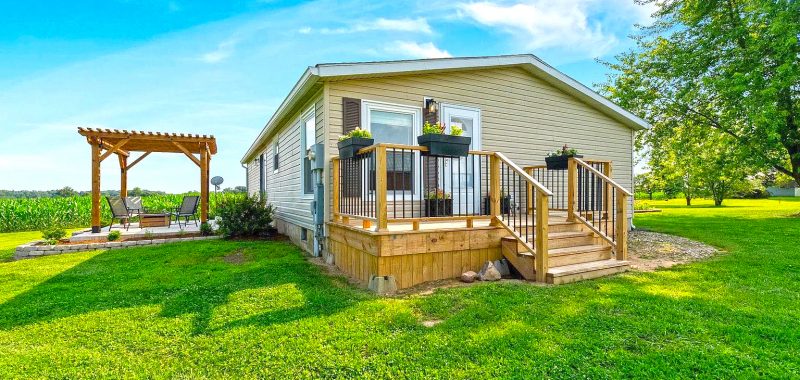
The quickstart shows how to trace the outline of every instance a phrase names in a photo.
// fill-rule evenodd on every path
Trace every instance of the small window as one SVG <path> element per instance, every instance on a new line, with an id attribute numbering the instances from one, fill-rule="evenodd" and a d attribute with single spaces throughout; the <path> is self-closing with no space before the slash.
<path id="1" fill-rule="evenodd" d="M 313 111 L 303 117 L 301 125 L 302 141 L 301 148 L 302 146 L 301 156 L 303 172 L 302 175 L 302 185 L 304 194 L 313 194 L 313 182 L 311 166 L 311 162 L 307 156 L 307 151 L 315 145 L 315 122 L 314 113 Z"/>
<path id="2" fill-rule="evenodd" d="M 263 198 L 266 190 L 266 176 L 265 159 L 264 154 L 259 156 L 259 188 L 260 194 Z"/>
<path id="3" fill-rule="evenodd" d="M 307 241 L 308 239 L 308 235 L 307 237 L 308 231 L 308 230 L 304 228 L 301 228 L 301 241 Z"/>
<path id="4" fill-rule="evenodd" d="M 276 171 L 279 169 L 279 146 L 277 141 L 273 143 L 273 170 Z"/>

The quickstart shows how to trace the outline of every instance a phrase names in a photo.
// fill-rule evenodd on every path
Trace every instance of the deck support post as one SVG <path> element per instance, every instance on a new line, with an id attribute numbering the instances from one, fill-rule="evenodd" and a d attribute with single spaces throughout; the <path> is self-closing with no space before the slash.
<path id="1" fill-rule="evenodd" d="M 536 281 L 544 283 L 549 269 L 548 237 L 549 211 L 548 198 L 547 194 L 537 190 L 536 204 L 535 241 L 535 259 Z"/>
<path id="2" fill-rule="evenodd" d="M 616 252 L 615 252 L 617 260 L 627 260 L 628 258 L 627 244 L 628 230 L 628 223 L 627 214 L 628 198 L 627 194 L 623 193 L 622 191 L 618 191 L 616 201 L 617 199 L 616 212 Z"/>
<path id="3" fill-rule="evenodd" d="M 571 156 L 568 160 L 568 184 L 567 207 L 567 221 L 571 222 L 575 221 L 576 206 L 577 196 L 577 163 Z"/>
<path id="4" fill-rule="evenodd" d="M 91 227 L 92 233 L 99 233 L 101 229 L 100 200 L 100 184 L 101 144 L 99 140 L 93 139 L 91 142 L 92 188 L 91 203 L 92 201 L 91 220 Z"/>
<path id="5" fill-rule="evenodd" d="M 340 180 L 339 175 L 340 169 L 340 162 L 338 158 L 334 158 L 331 163 L 332 185 L 332 198 L 333 220 L 338 222 L 340 218 L 339 214 L 340 212 L 339 196 L 340 192 Z"/>
<path id="6" fill-rule="evenodd" d="M 387 161 L 386 152 L 387 150 L 385 146 L 380 145 L 375 149 L 376 161 L 376 199 L 377 205 L 376 209 L 377 227 L 377 231 L 384 231 L 388 229 L 387 199 Z"/>
<path id="7" fill-rule="evenodd" d="M 499 218 L 501 207 L 500 208 L 501 189 L 500 166 L 501 162 L 500 158 L 493 154 L 490 158 L 490 192 L 489 196 L 490 204 L 490 213 L 491 217 L 490 226 L 499 226 L 500 224 Z"/>

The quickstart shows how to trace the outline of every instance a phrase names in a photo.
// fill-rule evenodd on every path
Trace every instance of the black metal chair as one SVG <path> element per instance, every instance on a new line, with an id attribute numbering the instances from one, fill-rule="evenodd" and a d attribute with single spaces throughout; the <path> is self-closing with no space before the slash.
<path id="1" fill-rule="evenodd" d="M 124 226 L 127 231 L 130 226 L 130 221 L 132 214 L 130 210 L 126 207 L 125 200 L 119 197 L 106 197 L 108 203 L 112 214 L 111 222 L 109 226 L 109 231 L 111 231 L 113 224 L 114 219 L 119 219 L 120 224 Z"/>
<path id="2" fill-rule="evenodd" d="M 130 197 L 125 197 L 125 205 L 131 214 L 141 214 L 146 212 L 142 204 L 142 197 L 132 197 L 128 196 Z"/>
<path id="3" fill-rule="evenodd" d="M 174 217 L 180 228 L 181 224 L 180 218 L 184 218 L 184 226 L 188 224 L 189 218 L 193 219 L 196 226 L 197 226 L 197 221 L 196 214 L 199 202 L 199 196 L 184 196 L 182 202 L 181 206 L 177 208 L 175 212 L 171 213 Z"/>

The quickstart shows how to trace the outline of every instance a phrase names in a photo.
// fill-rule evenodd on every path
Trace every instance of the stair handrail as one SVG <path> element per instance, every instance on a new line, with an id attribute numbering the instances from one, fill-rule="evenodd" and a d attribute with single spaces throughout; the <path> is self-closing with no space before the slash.
<path id="1" fill-rule="evenodd" d="M 571 156 L 568 168 L 569 172 L 569 179 L 568 183 L 569 189 L 568 216 L 568 220 L 577 220 L 582 223 L 599 236 L 608 242 L 611 246 L 615 253 L 617 260 L 627 260 L 628 255 L 627 250 L 627 242 L 628 228 L 627 217 L 628 197 L 632 197 L 633 193 L 626 189 L 621 185 L 600 171 L 596 169 L 579 158 Z M 616 201 L 616 214 L 614 215 L 615 223 L 611 236 L 605 233 L 591 222 L 582 217 L 576 210 L 577 184 L 577 171 L 579 165 L 593 174 L 617 192 Z"/>
<path id="2" fill-rule="evenodd" d="M 537 282 L 546 282 L 546 277 L 549 267 L 548 238 L 549 210 L 549 199 L 553 194 L 552 192 L 503 154 L 499 152 L 494 153 L 495 160 L 492 164 L 493 178 L 493 186 L 491 193 L 493 221 L 505 228 L 517 241 L 522 243 L 535 257 L 534 262 Z M 501 162 L 518 174 L 520 178 L 527 182 L 536 193 L 536 205 L 533 209 L 535 218 L 534 227 L 534 245 L 532 246 L 521 234 L 500 218 L 500 202 L 499 198 L 500 184 L 500 166 Z M 533 191 L 529 190 L 532 196 Z"/>

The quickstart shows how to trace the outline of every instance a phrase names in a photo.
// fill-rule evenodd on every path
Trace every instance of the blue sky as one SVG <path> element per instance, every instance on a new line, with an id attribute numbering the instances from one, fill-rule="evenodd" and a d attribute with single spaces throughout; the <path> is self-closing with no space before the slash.
<path id="1" fill-rule="evenodd" d="M 493 1 L 470 2 L 432 0 L 415 2 L 331 1 L 298 2 L 262 0 L 196 1 L 180 0 L 135 0 L 53 1 L 1 3 L 0 15 L 0 189 L 51 189 L 67 186 L 86 191 L 90 184 L 90 156 L 88 144 L 76 133 L 77 126 L 212 134 L 217 137 L 220 152 L 212 162 L 212 174 L 225 177 L 225 186 L 244 185 L 244 171 L 237 162 L 306 67 L 315 63 L 525 53 L 534 53 L 567 74 L 588 85 L 603 81 L 605 70 L 594 58 L 609 59 L 632 44 L 628 38 L 636 23 L 648 23 L 653 9 L 633 4 L 633 0 Z M 186 157 L 154 153 L 130 172 L 128 186 L 177 192 L 199 189 L 198 172 Z M 103 189 L 116 189 L 120 179 L 115 159 L 103 163 Z"/>

